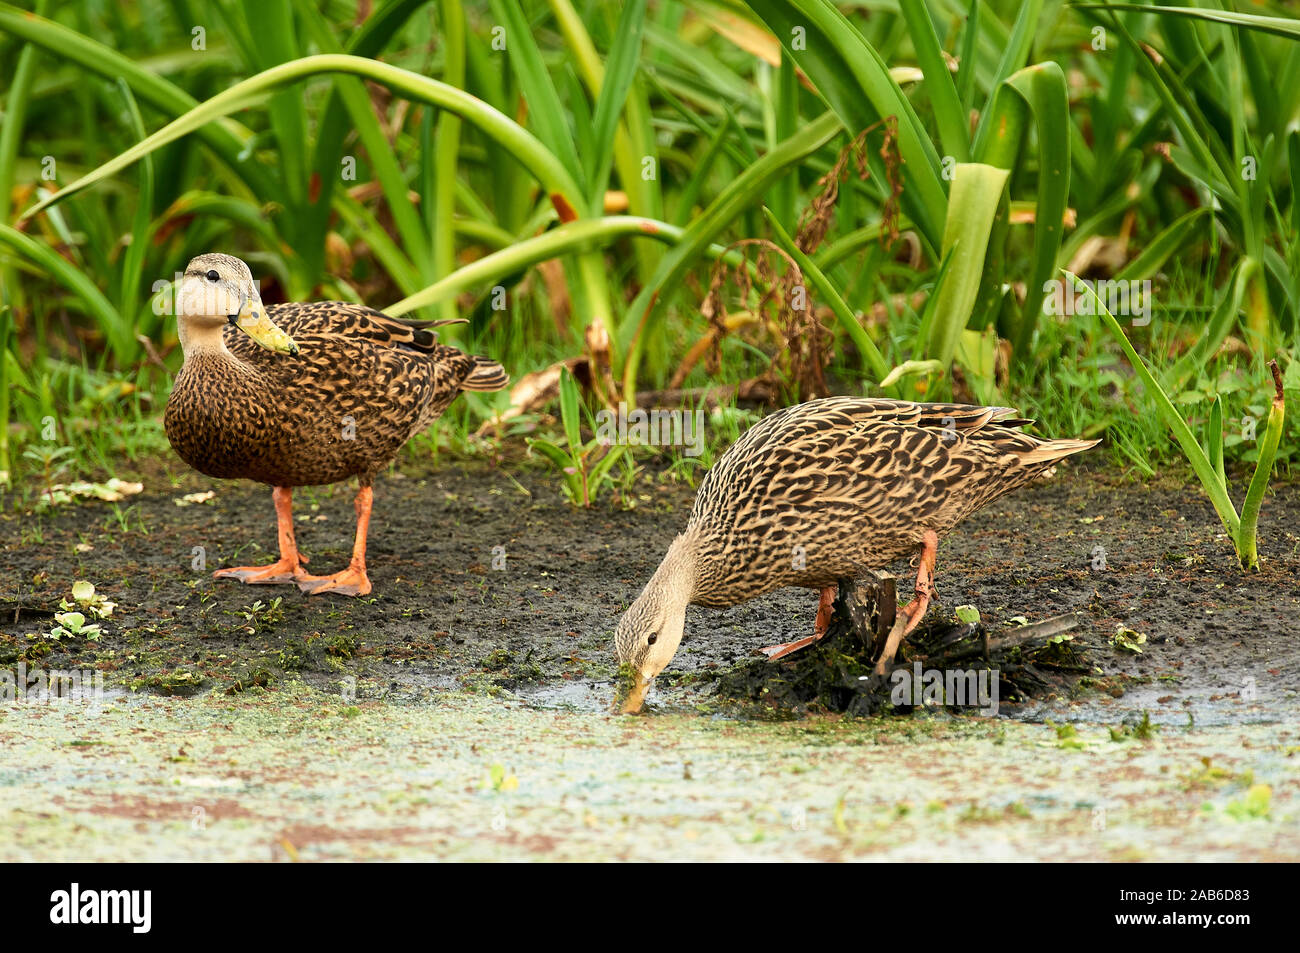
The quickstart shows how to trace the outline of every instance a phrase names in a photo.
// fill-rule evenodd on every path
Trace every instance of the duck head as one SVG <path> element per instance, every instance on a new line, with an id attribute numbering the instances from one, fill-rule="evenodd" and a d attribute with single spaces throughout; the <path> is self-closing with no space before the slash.
<path id="1" fill-rule="evenodd" d="M 634 683 L 621 708 L 624 713 L 636 713 L 641 709 L 653 680 L 673 659 L 683 638 L 686 608 L 694 594 L 695 566 L 688 535 L 684 534 L 676 539 L 649 583 L 620 619 L 615 634 L 615 646 L 619 664 L 631 666 Z"/>
<path id="2" fill-rule="evenodd" d="M 270 320 L 248 266 L 240 259 L 222 254 L 210 253 L 195 257 L 189 262 L 176 292 L 178 328 L 184 348 L 187 342 L 215 335 L 219 339 L 221 326 L 226 323 L 236 326 L 261 346 L 275 352 L 296 354 L 299 348 L 290 336 Z"/>

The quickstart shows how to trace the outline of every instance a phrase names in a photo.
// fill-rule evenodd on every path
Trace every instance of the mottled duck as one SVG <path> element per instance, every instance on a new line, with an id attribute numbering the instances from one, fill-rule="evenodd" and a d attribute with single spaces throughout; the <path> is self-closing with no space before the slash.
<path id="1" fill-rule="evenodd" d="M 920 551 L 914 598 L 903 610 L 906 625 L 895 626 L 876 671 L 884 672 L 903 637 L 918 625 L 932 597 L 937 544 L 961 519 L 1004 494 L 1054 473 L 1056 461 L 1094 446 L 1095 440 L 1040 440 L 1017 429 L 1029 423 L 1009 408 L 832 396 L 774 412 L 751 428 L 728 450 L 702 481 L 685 530 L 674 540 L 657 571 L 620 620 L 615 637 L 618 660 L 631 665 L 636 681 L 623 710 L 638 711 L 654 678 L 670 663 L 682 641 L 687 604 L 724 608 L 789 585 L 820 590 L 814 633 L 802 639 L 761 650 L 771 658 L 780 658 L 823 637 L 828 627 L 839 580 L 853 578 Z"/>
<path id="2" fill-rule="evenodd" d="M 403 323 L 363 306 L 340 302 L 292 303 L 264 306 L 246 263 L 224 254 L 204 254 L 190 261 L 177 290 L 178 334 L 185 357 L 166 407 L 165 428 L 170 443 L 185 463 L 214 478 L 248 478 L 271 486 L 278 524 L 279 559 L 269 565 L 221 569 L 213 575 L 258 584 L 295 583 L 305 592 L 363 595 L 371 591 L 365 560 L 374 476 L 394 459 L 403 445 L 440 415 L 462 390 L 495 391 L 509 383 L 501 364 L 442 344 L 429 328 Z M 355 542 L 349 567 L 332 575 L 310 576 L 295 541 L 292 513 L 292 488 L 335 483 L 357 477 Z"/>

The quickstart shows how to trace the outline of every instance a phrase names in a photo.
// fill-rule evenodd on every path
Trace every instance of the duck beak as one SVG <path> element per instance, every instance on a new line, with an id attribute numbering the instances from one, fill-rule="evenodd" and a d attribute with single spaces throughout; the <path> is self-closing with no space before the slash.
<path id="1" fill-rule="evenodd" d="M 230 323 L 242 330 L 257 343 L 268 350 L 279 353 L 297 354 L 299 349 L 291 336 L 272 322 L 260 302 L 245 300 L 238 314 L 229 316 Z"/>
<path id="2" fill-rule="evenodd" d="M 644 704 L 647 693 L 654 679 L 647 679 L 638 672 L 635 676 L 634 685 L 621 707 L 621 712 L 625 714 L 634 714 L 640 712 Z"/>

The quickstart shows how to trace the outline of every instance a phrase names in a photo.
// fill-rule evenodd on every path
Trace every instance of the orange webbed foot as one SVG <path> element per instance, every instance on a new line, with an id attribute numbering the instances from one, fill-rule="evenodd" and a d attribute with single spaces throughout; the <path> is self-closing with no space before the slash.
<path id="1" fill-rule="evenodd" d="M 246 584 L 258 584 L 262 585 L 294 583 L 307 576 L 300 564 L 306 560 L 289 560 L 282 558 L 276 562 L 265 566 L 234 567 L 218 570 L 213 573 L 214 578 L 223 579 L 227 578 L 236 580 Z"/>
<path id="2" fill-rule="evenodd" d="M 349 568 L 332 575 L 322 576 L 300 575 L 296 580 L 301 591 L 309 595 L 316 595 L 326 593 L 334 593 L 351 596 L 362 596 L 371 592 L 372 588 L 364 567 L 349 566 Z"/>

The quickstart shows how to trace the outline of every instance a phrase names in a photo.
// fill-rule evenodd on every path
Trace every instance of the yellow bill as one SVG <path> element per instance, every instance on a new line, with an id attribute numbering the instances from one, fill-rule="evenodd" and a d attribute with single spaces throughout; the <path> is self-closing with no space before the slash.
<path id="1" fill-rule="evenodd" d="M 243 331 L 258 344 L 271 351 L 281 353 L 297 354 L 299 349 L 291 336 L 271 321 L 260 303 L 246 303 L 237 315 L 231 318 L 231 323 Z"/>
<path id="2" fill-rule="evenodd" d="M 634 714 L 640 712 L 644 704 L 646 696 L 653 680 L 646 679 L 639 673 L 635 673 L 633 684 L 626 698 L 621 705 L 621 712 L 625 714 Z"/>

